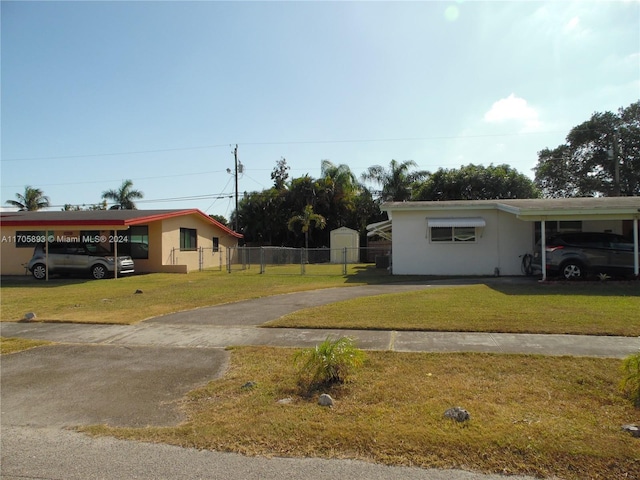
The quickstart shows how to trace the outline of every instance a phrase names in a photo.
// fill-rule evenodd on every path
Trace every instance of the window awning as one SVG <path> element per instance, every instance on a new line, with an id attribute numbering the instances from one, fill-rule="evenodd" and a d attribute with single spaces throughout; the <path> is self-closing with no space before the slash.
<path id="1" fill-rule="evenodd" d="M 484 219 L 480 217 L 447 217 L 445 218 L 427 218 L 428 227 L 485 227 L 486 223 Z"/>

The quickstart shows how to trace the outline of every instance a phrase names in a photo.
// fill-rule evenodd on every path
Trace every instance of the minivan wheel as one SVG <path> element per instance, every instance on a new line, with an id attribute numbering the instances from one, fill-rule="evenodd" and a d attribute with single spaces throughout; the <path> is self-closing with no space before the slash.
<path id="1" fill-rule="evenodd" d="M 42 280 L 46 278 L 46 266 L 43 264 L 37 264 L 32 268 L 32 273 L 33 277 L 39 280 Z"/>
<path id="2" fill-rule="evenodd" d="M 92 266 L 91 273 L 93 278 L 96 279 L 104 279 L 107 275 L 107 268 L 103 265 L 99 264 Z"/>
<path id="3" fill-rule="evenodd" d="M 580 263 L 571 261 L 572 262 L 567 262 L 562 265 L 561 270 L 562 275 L 565 279 L 570 280 L 575 280 L 583 278 L 584 274 L 584 268 Z"/>

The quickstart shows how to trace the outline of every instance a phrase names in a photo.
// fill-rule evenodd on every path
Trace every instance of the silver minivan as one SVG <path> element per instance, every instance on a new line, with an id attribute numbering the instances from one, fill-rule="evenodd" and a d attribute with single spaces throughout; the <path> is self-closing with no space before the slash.
<path id="1" fill-rule="evenodd" d="M 101 279 L 114 275 L 116 264 L 114 255 L 99 244 L 83 243 L 77 242 L 59 243 L 48 243 L 48 253 L 45 249 L 45 244 L 39 244 L 35 247 L 32 259 L 28 262 L 27 267 L 34 277 L 40 280 L 46 277 L 48 268 L 50 274 L 80 274 L 89 275 L 95 279 Z M 130 256 L 118 256 L 117 263 L 118 275 L 134 273 L 134 263 Z"/>

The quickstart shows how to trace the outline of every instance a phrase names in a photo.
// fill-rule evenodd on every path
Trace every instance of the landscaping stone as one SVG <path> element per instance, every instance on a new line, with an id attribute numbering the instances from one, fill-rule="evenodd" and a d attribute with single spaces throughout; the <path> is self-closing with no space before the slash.
<path id="1" fill-rule="evenodd" d="M 249 381 L 244 384 L 243 384 L 241 388 L 244 389 L 251 389 L 256 387 L 257 386 L 257 382 L 253 381 Z"/>
<path id="2" fill-rule="evenodd" d="M 25 314 L 23 320 L 27 322 L 34 320 L 37 318 L 36 314 L 33 312 L 29 312 Z"/>
<path id="3" fill-rule="evenodd" d="M 280 404 L 284 405 L 291 404 L 293 401 L 293 399 L 289 397 L 278 400 L 277 403 Z"/>
<path id="4" fill-rule="evenodd" d="M 133 293 L 138 294 L 142 294 L 143 292 L 142 290 L 138 289 Z"/>
<path id="5" fill-rule="evenodd" d="M 629 432 L 632 436 L 636 438 L 640 438 L 640 428 L 638 425 L 632 424 L 622 425 L 622 430 Z"/>
<path id="6" fill-rule="evenodd" d="M 470 420 L 470 415 L 467 410 L 460 407 L 453 407 L 448 409 L 444 412 L 444 416 L 452 419 L 458 422 L 464 422 Z"/>
<path id="7" fill-rule="evenodd" d="M 326 394 L 321 394 L 319 398 L 318 403 L 320 406 L 324 406 L 331 407 L 334 405 L 334 401 L 332 397 L 330 395 Z"/>

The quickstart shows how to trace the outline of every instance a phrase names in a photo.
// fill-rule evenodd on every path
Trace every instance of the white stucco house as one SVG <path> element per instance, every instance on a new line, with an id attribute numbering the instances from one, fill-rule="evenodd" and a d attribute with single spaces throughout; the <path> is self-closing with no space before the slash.
<path id="1" fill-rule="evenodd" d="M 610 197 L 604 198 L 536 199 L 502 200 L 391 202 L 382 204 L 381 209 L 387 213 L 389 220 L 370 226 L 370 235 L 385 235 L 392 239 L 392 270 L 394 275 L 522 275 L 521 262 L 523 254 L 532 253 L 536 243 L 541 237 L 540 232 L 584 231 L 611 232 L 625 235 L 634 240 L 635 274 L 638 275 L 638 221 L 640 217 L 640 197 Z"/>

